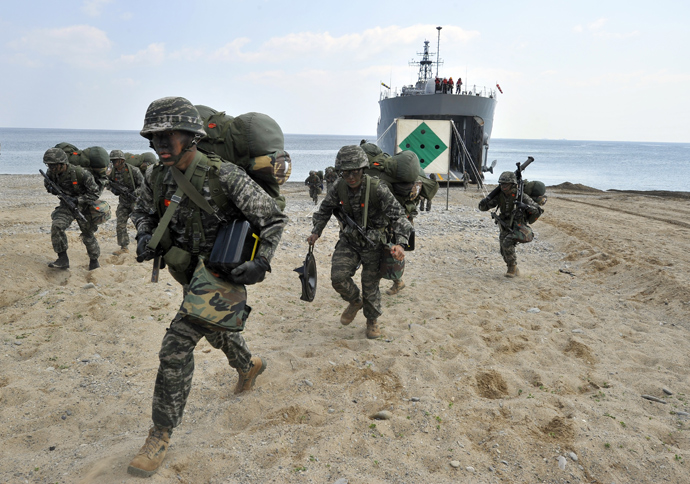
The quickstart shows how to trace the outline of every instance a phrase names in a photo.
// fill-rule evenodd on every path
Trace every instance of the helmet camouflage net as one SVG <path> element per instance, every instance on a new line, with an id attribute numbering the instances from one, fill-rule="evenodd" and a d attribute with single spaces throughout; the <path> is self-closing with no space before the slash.
<path id="1" fill-rule="evenodd" d="M 154 133 L 174 130 L 190 132 L 201 137 L 206 136 L 203 126 L 202 119 L 198 111 L 191 102 L 182 97 L 167 97 L 156 100 L 151 103 L 146 111 L 144 125 L 139 135 L 151 140 Z"/>
<path id="2" fill-rule="evenodd" d="M 517 179 L 516 174 L 510 171 L 504 171 L 499 177 L 498 182 L 499 184 L 508 183 L 517 184 Z"/>
<path id="3" fill-rule="evenodd" d="M 109 155 L 109 159 L 112 160 L 125 160 L 125 156 L 122 150 L 112 150 Z"/>
<path id="4" fill-rule="evenodd" d="M 361 147 L 354 145 L 348 145 L 341 148 L 336 156 L 335 165 L 335 169 L 338 171 L 357 170 L 355 169 L 365 168 L 369 166 L 369 162 L 366 154 Z"/>
<path id="5" fill-rule="evenodd" d="M 45 153 L 43 157 L 43 161 L 46 165 L 57 164 L 68 164 L 68 159 L 66 153 L 62 149 L 58 148 L 49 148 Z"/>

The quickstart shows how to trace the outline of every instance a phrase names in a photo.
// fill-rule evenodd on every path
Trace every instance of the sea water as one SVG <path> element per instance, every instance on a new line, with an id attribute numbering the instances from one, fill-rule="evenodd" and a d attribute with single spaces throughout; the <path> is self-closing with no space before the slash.
<path id="1" fill-rule="evenodd" d="M 600 189 L 690 191 L 690 143 L 666 143 L 598 141 L 492 139 L 488 153 L 489 165 L 493 159 L 498 161 L 493 173 L 485 173 L 486 183 L 496 183 L 501 171 L 514 171 L 518 162 L 524 162 L 530 155 L 536 160 L 525 170 L 524 177 L 531 180 L 539 180 L 550 186 L 568 182 Z M 36 174 L 43 167 L 42 156 L 47 149 L 61 142 L 68 142 L 82 149 L 99 145 L 107 150 L 117 149 L 136 154 L 151 150 L 147 140 L 141 137 L 137 131 L 0 128 L 0 174 Z M 290 181 L 302 182 L 306 179 L 310 170 L 322 170 L 333 165 L 338 149 L 344 145 L 359 144 L 362 139 L 374 141 L 375 135 L 319 135 L 285 134 L 285 148 L 294 162 Z"/>

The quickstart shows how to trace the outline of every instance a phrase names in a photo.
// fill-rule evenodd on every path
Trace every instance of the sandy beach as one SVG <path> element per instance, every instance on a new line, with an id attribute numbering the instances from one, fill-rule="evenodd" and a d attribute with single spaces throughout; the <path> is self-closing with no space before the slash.
<path id="1" fill-rule="evenodd" d="M 689 483 L 690 409 L 690 208 L 687 193 L 600 191 L 571 183 L 549 188 L 545 214 L 534 225 L 535 241 L 517 248 L 520 278 L 508 279 L 498 250 L 498 230 L 487 213 L 476 208 L 483 195 L 475 186 L 451 188 L 446 211 L 446 189 L 440 189 L 431 210 L 416 218 L 417 248 L 407 254 L 406 288 L 396 296 L 383 295 L 382 339 L 366 340 L 362 313 L 346 328 L 338 323 L 345 304 L 330 286 L 330 257 L 339 232 L 333 219 L 314 249 L 320 275 L 314 303 L 301 302 L 298 275 L 293 271 L 304 259 L 314 206 L 301 181 L 284 185 L 290 222 L 265 282 L 249 288 L 249 304 L 254 308 L 244 335 L 252 352 L 269 360 L 253 391 L 236 397 L 232 392 L 237 377 L 222 354 L 202 339 L 196 350 L 194 382 L 182 424 L 175 431 L 162 469 L 146 482 L 155 483 L 589 483 Z M 131 483 L 144 481 L 126 474 L 127 465 L 143 443 L 151 423 L 151 401 L 161 339 L 181 301 L 182 289 L 164 269 L 157 284 L 150 283 L 151 263 L 137 264 L 134 252 L 114 257 L 116 196 L 104 191 L 114 216 L 96 232 L 102 250 L 101 268 L 88 273 L 88 259 L 75 222 L 68 232 L 70 267 L 66 272 L 47 268 L 55 257 L 50 242 L 50 214 L 57 200 L 44 190 L 41 175 L 0 175 L 0 422 L 0 483 Z M 372 418 L 384 410 L 386 420 Z"/>

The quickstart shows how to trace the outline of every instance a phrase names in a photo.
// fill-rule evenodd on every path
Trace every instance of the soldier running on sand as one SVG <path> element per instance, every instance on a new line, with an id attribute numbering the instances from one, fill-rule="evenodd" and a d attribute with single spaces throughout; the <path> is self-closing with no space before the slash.
<path id="1" fill-rule="evenodd" d="M 220 310 L 224 319 L 234 312 L 243 322 L 249 313 L 246 304 L 246 285 L 261 282 L 264 278 L 288 220 L 271 197 L 240 168 L 232 163 L 221 163 L 219 158 L 197 151 L 197 142 L 206 135 L 197 109 L 186 98 L 170 97 L 154 101 L 147 110 L 141 135 L 150 140 L 161 161 L 147 170 L 144 184 L 139 191 L 132 218 L 137 228 L 137 260 L 150 260 L 161 252 L 172 276 L 182 284 L 185 298 L 191 291 L 190 283 L 196 271 L 202 272 L 223 221 L 246 220 L 258 230 L 261 242 L 254 259 L 242 263 L 231 272 L 231 281 L 222 289 L 239 298 L 238 310 L 222 301 L 219 293 L 215 292 L 216 305 L 208 304 L 200 297 L 192 300 L 201 310 L 217 315 Z M 205 337 L 210 344 L 224 353 L 231 367 L 238 372 L 238 381 L 233 393 L 249 392 L 267 364 L 265 359 L 251 354 L 240 332 L 230 332 L 217 328 L 211 329 L 183 311 L 184 303 L 164 335 L 159 354 L 159 366 L 154 389 L 152 412 L 153 426 L 145 443 L 128 467 L 128 473 L 143 477 L 151 476 L 158 470 L 166 454 L 173 429 L 180 424 L 191 386 L 194 363 L 194 350 L 200 339 Z M 220 212 L 201 210 L 198 204 L 217 206 L 220 195 L 224 198 Z M 180 177 L 201 187 L 192 186 L 191 190 L 176 182 Z M 211 184 L 220 190 L 211 192 Z M 158 251 L 158 238 L 162 249 Z"/>
<path id="2" fill-rule="evenodd" d="M 78 213 L 74 213 L 62 199 L 51 215 L 51 240 L 53 248 L 58 256 L 57 260 L 47 265 L 52 268 L 61 269 L 69 269 L 68 246 L 68 241 L 65 230 L 76 220 L 81 231 L 81 238 L 86 248 L 90 260 L 88 271 L 94 270 L 99 267 L 100 247 L 95 236 L 98 226 L 92 219 L 89 209 L 102 193 L 102 188 L 95 181 L 91 173 L 81 167 L 69 164 L 67 156 L 63 150 L 58 148 L 50 148 L 44 153 L 43 161 L 48 167 L 47 176 L 71 201 Z M 48 192 L 58 196 L 58 193 L 50 184 L 47 179 L 43 181 Z"/>
<path id="3" fill-rule="evenodd" d="M 127 226 L 128 221 L 133 209 L 134 203 L 136 199 L 135 192 L 139 186 L 141 186 L 144 180 L 141 170 L 126 163 L 124 153 L 120 150 L 111 150 L 109 157 L 113 165 L 112 170 L 107 175 L 110 181 L 108 189 L 114 194 L 119 196 L 116 214 L 117 219 L 116 228 L 117 241 L 120 249 L 113 252 L 113 255 L 120 255 L 128 253 L 128 246 L 130 241 Z"/>
<path id="4" fill-rule="evenodd" d="M 318 210 L 314 213 L 312 234 L 306 239 L 311 247 L 315 244 L 334 212 L 341 210 L 353 220 L 353 224 L 341 223 L 339 239 L 332 256 L 331 278 L 332 286 L 348 304 L 340 319 L 341 325 L 349 325 L 362 307 L 366 320 L 366 337 L 372 340 L 381 336 L 378 319 L 381 314 L 381 296 L 379 287 L 381 260 L 385 251 L 398 261 L 405 259 L 402 245 L 407 244 L 412 228 L 402 207 L 385 185 L 363 173 L 369 162 L 364 150 L 358 146 L 350 145 L 340 149 L 336 157 L 335 168 L 341 175 L 337 180 L 332 190 L 328 191 Z M 362 291 L 354 284 L 353 277 L 361 263 L 362 269 L 361 281 Z M 389 227 L 393 235 L 393 242 L 388 242 L 386 232 Z M 354 224 L 366 234 L 365 238 Z"/>

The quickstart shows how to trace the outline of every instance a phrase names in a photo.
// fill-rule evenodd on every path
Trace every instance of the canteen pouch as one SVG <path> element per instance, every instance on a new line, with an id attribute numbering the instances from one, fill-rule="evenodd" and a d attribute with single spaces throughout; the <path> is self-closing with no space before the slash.
<path id="1" fill-rule="evenodd" d="M 532 241 L 534 236 L 533 237 L 533 232 L 530 226 L 526 224 L 516 223 L 513 230 L 513 234 L 518 243 L 527 243 Z"/>
<path id="2" fill-rule="evenodd" d="M 405 260 L 396 261 L 390 253 L 390 249 L 387 245 L 382 251 L 379 269 L 379 274 L 383 279 L 392 280 L 401 280 L 404 272 Z"/>
<path id="3" fill-rule="evenodd" d="M 105 222 L 111 218 L 111 210 L 110 206 L 107 201 L 101 200 L 97 200 L 90 205 L 89 212 L 91 221 L 97 225 L 99 225 Z"/>
<path id="4" fill-rule="evenodd" d="M 196 324 L 215 331 L 227 331 L 238 332 L 244 330 L 246 321 L 251 311 L 251 307 L 246 304 L 247 296 L 245 285 L 233 284 L 218 277 L 207 268 L 203 259 L 199 259 L 177 317 L 184 317 Z"/>
<path id="5" fill-rule="evenodd" d="M 191 253 L 180 248 L 173 246 L 164 254 L 163 258 L 167 266 L 170 273 L 176 281 L 183 285 L 189 284 L 190 279 L 190 274 L 189 274 L 192 255 Z"/>
<path id="6" fill-rule="evenodd" d="M 259 243 L 259 238 L 252 228 L 248 221 L 233 220 L 231 223 L 221 226 L 214 243 L 208 262 L 208 267 L 215 272 L 219 273 L 223 277 L 231 279 L 230 272 L 243 263 L 254 259 Z"/>

